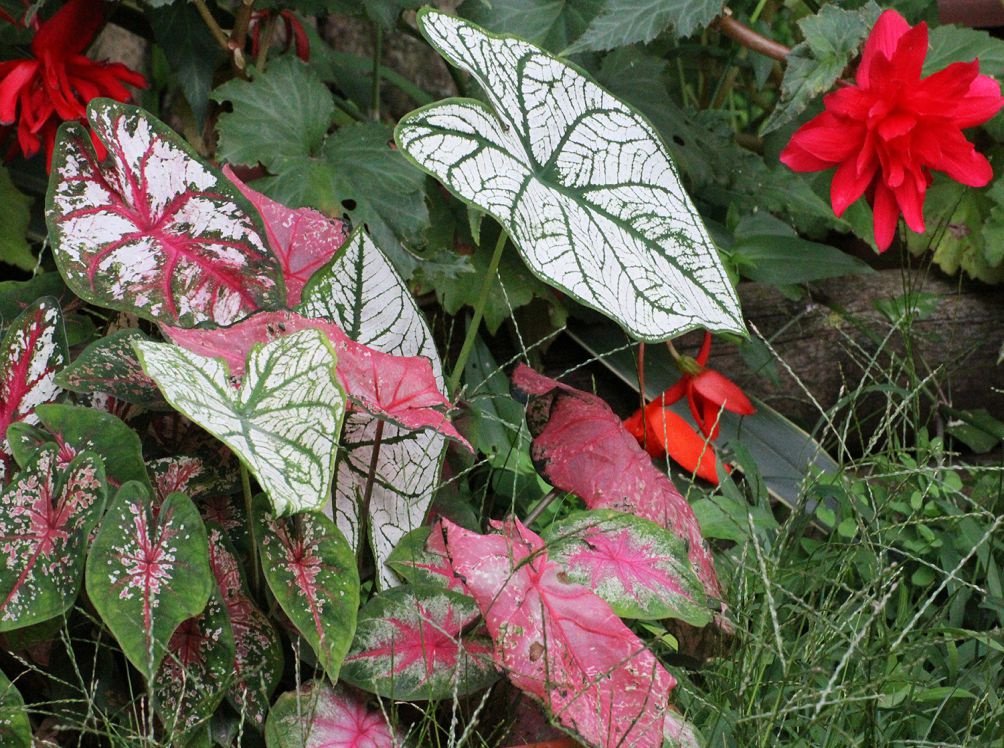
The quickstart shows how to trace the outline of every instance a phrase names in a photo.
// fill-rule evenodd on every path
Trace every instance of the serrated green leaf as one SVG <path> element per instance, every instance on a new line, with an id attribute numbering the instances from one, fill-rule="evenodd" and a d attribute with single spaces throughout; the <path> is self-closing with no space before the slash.
<path id="1" fill-rule="evenodd" d="M 654 130 L 640 115 L 561 61 L 518 39 L 494 37 L 477 27 L 441 13 L 423 10 L 419 15 L 420 29 L 448 61 L 476 76 L 494 106 L 494 112 L 479 101 L 455 98 L 417 110 L 401 120 L 395 133 L 400 148 L 466 202 L 478 204 L 503 225 L 533 272 L 550 284 L 610 316 L 640 339 L 659 341 L 700 325 L 718 331 L 745 332 L 735 293 L 700 218 L 678 180 L 676 170 Z"/>
<path id="2" fill-rule="evenodd" d="M 1004 75 L 1004 41 L 993 37 L 985 31 L 952 25 L 943 25 L 931 29 L 929 35 L 929 48 L 924 61 L 923 75 L 927 76 L 939 71 L 954 62 L 969 62 L 978 58 L 981 73 L 997 77 Z"/>
<path id="3" fill-rule="evenodd" d="M 637 43 L 648 43 L 670 26 L 676 38 L 684 38 L 705 27 L 721 12 L 724 0 L 608 0 L 602 12 L 590 24 L 583 35 L 562 53 L 571 54 L 587 51 L 602 51 Z"/>
<path id="4" fill-rule="evenodd" d="M 37 261 L 26 238 L 30 217 L 31 198 L 21 193 L 13 183 L 6 168 L 0 165 L 0 261 L 25 270 L 31 270 L 36 266 Z"/>
<path id="5" fill-rule="evenodd" d="M 148 16 L 155 40 L 164 52 L 181 91 L 189 105 L 199 127 L 203 125 L 207 112 L 215 68 L 226 58 L 193 4 L 186 2 L 174 2 L 167 6 L 151 9 Z"/>
<path id="6" fill-rule="evenodd" d="M 181 494 L 171 494 L 155 513 L 150 493 L 139 482 L 128 482 L 120 488 L 110 505 L 88 555 L 85 576 L 88 597 L 132 664 L 150 681 L 167 653 L 171 637 L 182 622 L 201 613 L 209 598 L 213 582 L 209 567 L 206 532 L 197 510 L 189 498 Z"/>
<path id="7" fill-rule="evenodd" d="M 605 0 L 466 0 L 461 7 L 461 16 L 495 33 L 516 36 L 556 53 L 564 49 L 584 32 L 590 23 L 603 8 Z"/>
<path id="8" fill-rule="evenodd" d="M 335 355 L 324 335 L 316 330 L 306 330 L 276 340 L 252 350 L 240 389 L 234 390 L 225 364 L 221 360 L 202 357 L 175 345 L 138 341 L 134 345 L 146 373 L 154 379 L 170 404 L 229 446 L 254 475 L 268 495 L 277 514 L 320 508 L 328 499 L 332 479 L 334 459 L 346 398 L 334 372 Z"/>

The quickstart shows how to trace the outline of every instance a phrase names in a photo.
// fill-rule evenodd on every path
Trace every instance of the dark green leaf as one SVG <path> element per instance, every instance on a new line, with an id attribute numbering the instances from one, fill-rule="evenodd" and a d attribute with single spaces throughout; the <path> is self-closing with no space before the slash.
<path id="1" fill-rule="evenodd" d="M 969 62 L 975 59 L 979 60 L 981 73 L 998 77 L 1004 75 L 1004 41 L 993 37 L 985 31 L 950 25 L 944 25 L 932 29 L 929 35 L 929 49 L 924 63 L 923 76 L 935 73 L 954 62 Z"/>
<path id="2" fill-rule="evenodd" d="M 32 731 L 27 711 L 22 696 L 4 673 L 0 670 L 0 743 L 8 748 L 31 748 L 33 744 Z"/>
<path id="3" fill-rule="evenodd" d="M 861 260 L 845 253 L 832 246 L 809 241 L 796 237 L 787 237 L 772 235 L 754 235 L 740 238 L 730 251 L 741 260 L 740 273 L 751 280 L 778 285 L 802 283 L 853 274 L 875 272 L 872 268 Z"/>
<path id="4" fill-rule="evenodd" d="M 13 183 L 6 168 L 0 165 L 0 261 L 25 270 L 33 270 L 37 261 L 32 252 L 26 237 L 30 216 L 31 198 L 21 193 Z"/>
<path id="5" fill-rule="evenodd" d="M 177 2 L 170 5 L 151 10 L 148 15 L 155 39 L 163 50 L 181 89 L 201 129 L 206 117 L 215 68 L 224 58 L 222 51 L 194 6 L 187 2 Z"/>
<path id="6" fill-rule="evenodd" d="M 555 52 L 560 52 L 583 33 L 603 7 L 605 0 L 466 0 L 461 9 L 461 15 L 495 33 L 514 35 Z"/>
<path id="7" fill-rule="evenodd" d="M 564 55 L 587 51 L 608 50 L 636 43 L 649 43 L 668 27 L 672 27 L 675 36 L 681 38 L 686 37 L 707 26 L 721 11 L 723 0 L 607 0 L 602 13 L 593 19 L 584 34 L 565 50 Z"/>

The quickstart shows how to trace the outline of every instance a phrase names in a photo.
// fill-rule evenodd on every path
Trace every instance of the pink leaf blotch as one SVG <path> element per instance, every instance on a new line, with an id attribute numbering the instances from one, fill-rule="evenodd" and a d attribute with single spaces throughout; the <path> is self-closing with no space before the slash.
<path id="1" fill-rule="evenodd" d="M 445 412 L 449 407 L 449 402 L 439 389 L 428 359 L 416 356 L 398 356 L 381 352 L 351 340 L 339 326 L 329 321 L 306 317 L 290 311 L 259 312 L 227 328 L 203 329 L 187 329 L 164 326 L 164 332 L 174 343 L 202 356 L 224 359 L 233 377 L 243 376 L 247 355 L 255 345 L 306 329 L 318 329 L 328 337 L 337 355 L 336 374 L 352 401 L 370 414 L 389 419 L 410 430 L 431 428 L 457 440 L 469 448 L 468 443 L 450 422 Z"/>
<path id="2" fill-rule="evenodd" d="M 710 549 L 703 538 L 694 512 L 666 474 L 656 468 L 647 454 L 624 428 L 621 420 L 601 398 L 559 383 L 521 364 L 513 374 L 512 380 L 515 387 L 529 396 L 527 422 L 533 436 L 531 454 L 536 463 L 543 466 L 542 474 L 553 486 L 575 493 L 592 509 L 608 508 L 635 514 L 655 522 L 673 532 L 688 543 L 690 560 L 709 597 L 720 601 L 723 597 Z"/>
<path id="3" fill-rule="evenodd" d="M 251 188 L 238 178 L 229 166 L 225 166 L 222 171 L 258 211 L 263 221 L 269 247 L 281 265 L 286 289 L 286 306 L 291 307 L 299 306 L 303 288 L 313 274 L 327 263 L 341 247 L 350 234 L 346 221 L 334 220 L 311 208 L 291 209 L 271 199 Z"/>
<path id="4" fill-rule="evenodd" d="M 495 645 L 495 659 L 516 686 L 542 701 L 552 718 L 593 746 L 662 746 L 663 721 L 674 680 L 653 655 L 600 598 L 584 586 L 568 582 L 563 569 L 549 559 L 542 539 L 516 520 L 504 523 L 499 534 L 480 535 L 443 520 L 446 547 L 456 574 L 461 577 L 480 608 Z"/>

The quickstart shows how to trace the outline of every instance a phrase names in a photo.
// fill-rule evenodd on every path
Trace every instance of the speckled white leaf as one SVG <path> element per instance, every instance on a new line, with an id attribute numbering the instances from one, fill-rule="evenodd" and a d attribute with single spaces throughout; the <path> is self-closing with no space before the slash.
<path id="1" fill-rule="evenodd" d="M 716 331 L 745 332 L 738 300 L 701 219 L 679 181 L 678 174 L 654 128 L 644 118 L 569 65 L 522 40 L 492 35 L 468 22 L 433 10 L 419 13 L 419 29 L 450 63 L 473 74 L 495 109 L 471 99 L 453 99 L 429 105 L 402 118 L 395 133 L 400 149 L 462 199 L 483 208 L 503 225 L 535 275 L 609 316 L 642 340 L 658 341 L 699 326 Z"/>
<path id="2" fill-rule="evenodd" d="M 284 298 L 281 267 L 266 247 L 254 209 L 222 175 L 201 161 L 177 133 L 137 108 L 98 98 L 87 107 L 90 127 L 109 153 L 103 162 L 95 155 L 89 133 L 79 124 L 68 124 L 62 129 L 53 156 L 47 215 L 55 260 L 69 288 L 87 301 L 178 326 L 191 326 L 206 321 L 225 326 L 260 308 L 281 304 Z"/>
<path id="3" fill-rule="evenodd" d="M 277 514 L 320 508 L 327 501 L 333 473 L 334 458 L 346 399 L 334 373 L 335 356 L 325 337 L 318 330 L 304 330 L 252 349 L 239 390 L 232 386 L 226 365 L 221 360 L 202 357 L 176 345 L 147 342 L 135 343 L 143 368 L 157 383 L 166 398 L 175 408 L 224 442 L 245 463 L 269 497 Z"/>
<path id="4" fill-rule="evenodd" d="M 427 323 L 404 282 L 377 246 L 361 231 L 356 232 L 330 264 L 317 273 L 305 287 L 298 311 L 303 315 L 334 320 L 352 339 L 386 353 L 429 358 L 438 386 L 445 392 L 442 365 Z M 384 562 L 403 536 L 422 523 L 438 480 L 440 463 L 445 445 L 444 436 L 432 431 L 410 432 L 385 423 L 376 468 L 376 478 L 370 500 L 369 537 L 377 564 L 379 585 L 386 587 L 400 583 Z M 335 492 L 332 515 L 353 547 L 358 547 L 360 531 L 358 510 L 371 463 L 377 420 L 363 413 L 347 417 L 336 469 Z"/>

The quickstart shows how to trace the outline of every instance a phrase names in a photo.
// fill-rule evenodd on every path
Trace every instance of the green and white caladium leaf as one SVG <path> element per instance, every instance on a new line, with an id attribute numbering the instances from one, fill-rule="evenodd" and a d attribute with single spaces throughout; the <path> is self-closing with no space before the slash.
<path id="1" fill-rule="evenodd" d="M 249 203 L 224 176 L 201 161 L 179 135 L 138 108 L 98 98 L 88 105 L 88 120 L 92 131 L 109 152 L 104 162 L 95 155 L 89 132 L 80 124 L 68 123 L 62 128 L 54 151 L 46 211 L 55 260 L 69 287 L 84 300 L 107 307 L 132 312 L 151 320 L 189 327 L 204 321 L 226 326 L 257 309 L 280 305 L 285 299 L 280 266 L 266 247 L 258 218 Z"/>
<path id="2" fill-rule="evenodd" d="M 68 361 L 67 343 L 58 302 L 53 297 L 45 297 L 37 301 L 18 315 L 0 340 L 0 486 L 5 483 L 13 467 L 13 454 L 7 433 L 11 424 L 21 422 L 28 424 L 38 423 L 36 408 L 55 399 L 62 391 L 55 381 L 56 374 Z"/>
<path id="3" fill-rule="evenodd" d="M 434 11 L 421 11 L 417 20 L 422 33 L 450 63 L 474 75 L 494 109 L 472 99 L 451 99 L 421 108 L 402 118 L 395 133 L 400 149 L 465 201 L 477 205 L 501 222 L 535 275 L 609 316 L 641 340 L 659 341 L 699 326 L 715 331 L 745 333 L 738 300 L 710 238 L 654 128 L 642 116 L 569 65 L 521 39 L 493 36 L 471 23 Z"/>
<path id="4" fill-rule="evenodd" d="M 154 676 L 167 653 L 172 636 L 183 622 L 200 614 L 206 606 L 213 584 L 208 558 L 206 531 L 196 508 L 189 498 L 179 493 L 171 494 L 156 512 L 150 492 L 139 482 L 128 482 L 120 488 L 110 505 L 94 540 L 86 563 L 85 579 L 88 596 L 129 660 L 148 680 Z"/>
<path id="5" fill-rule="evenodd" d="M 254 503 L 254 534 L 266 580 L 279 605 L 312 648 L 332 682 L 337 682 L 341 665 L 353 639 L 359 602 L 359 580 L 355 557 L 345 538 L 330 519 L 318 512 L 303 512 L 288 518 L 278 518 L 272 515 L 265 496 L 259 494 Z"/>
<path id="6" fill-rule="evenodd" d="M 20 628 L 59 616 L 71 607 L 79 591 L 87 541 L 104 508 L 106 487 L 101 459 L 93 453 L 82 453 L 66 466 L 61 466 L 57 445 L 47 444 L 40 449 L 23 471 L 15 474 L 14 479 L 0 497 L 0 632 Z"/>
<path id="7" fill-rule="evenodd" d="M 155 380 L 170 404 L 225 443 L 245 464 L 271 499 L 275 511 L 280 514 L 319 508 L 328 500 L 334 467 L 335 454 L 346 399 L 335 374 L 335 354 L 321 331 L 303 330 L 252 349 L 239 390 L 232 386 L 228 369 L 223 361 L 198 355 L 176 345 L 140 341 L 135 345 L 145 372 Z"/>
<path id="8" fill-rule="evenodd" d="M 359 509 L 373 462 L 374 439 L 379 420 L 363 412 L 347 417 L 336 468 L 333 517 L 354 548 L 359 546 L 364 525 L 372 529 L 367 535 L 376 559 L 379 585 L 386 587 L 400 583 L 384 563 L 403 535 L 422 524 L 438 480 L 445 439 L 442 434 L 429 430 L 412 432 L 385 422 L 377 458 L 368 519 L 360 523 Z M 438 387 L 445 392 L 442 364 L 430 330 L 407 286 L 378 247 L 361 231 L 356 232 L 329 265 L 316 273 L 304 289 L 298 312 L 306 316 L 335 321 L 352 339 L 386 353 L 405 356 L 423 356 L 429 360 Z"/>
<path id="9" fill-rule="evenodd" d="M 31 748 L 33 744 L 32 728 L 23 698 L 20 693 L 4 673 L 0 670 L 0 744 L 9 748 Z"/>
<path id="10" fill-rule="evenodd" d="M 154 382 L 142 370 L 132 346 L 133 340 L 149 340 L 148 336 L 138 329 L 131 328 L 118 331 L 94 341 L 67 367 L 57 374 L 56 383 L 65 389 L 80 393 L 106 393 L 120 400 L 153 409 L 163 409 L 168 407 Z"/>

